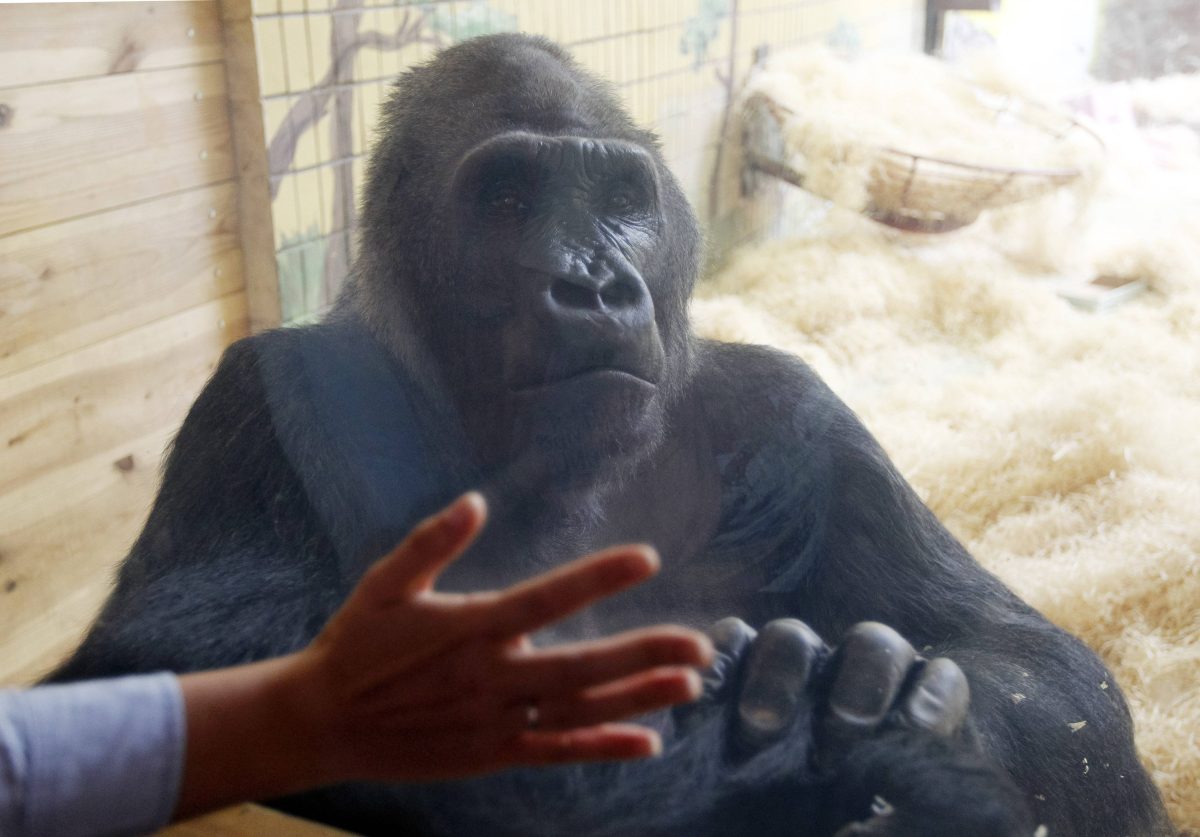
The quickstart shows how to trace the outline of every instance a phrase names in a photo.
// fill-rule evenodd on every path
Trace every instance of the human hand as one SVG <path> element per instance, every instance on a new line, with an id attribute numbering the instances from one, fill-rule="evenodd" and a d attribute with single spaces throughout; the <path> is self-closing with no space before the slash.
<path id="1" fill-rule="evenodd" d="M 432 590 L 439 572 L 463 552 L 484 525 L 483 497 L 471 492 L 419 526 L 402 544 L 368 571 L 350 597 L 313 642 L 299 653 L 242 666 L 180 676 L 188 727 L 184 772 L 175 818 L 184 818 L 239 801 L 281 796 L 348 779 L 416 781 L 465 777 L 519 765 L 636 758 L 654 754 L 661 746 L 655 731 L 615 721 L 698 697 L 702 686 L 695 668 L 712 661 L 712 645 L 703 634 L 677 627 L 653 627 L 599 640 L 534 650 L 526 635 L 656 573 L 657 555 L 647 546 L 614 547 L 505 590 L 448 595 Z"/>
<path id="2" fill-rule="evenodd" d="M 518 765 L 635 758 L 655 754 L 661 745 L 655 732 L 617 720 L 693 699 L 700 694 L 700 680 L 693 668 L 711 662 L 711 643 L 700 633 L 676 627 L 647 628 L 604 639 L 534 650 L 526 636 L 602 598 L 645 580 L 658 570 L 658 556 L 646 546 L 621 546 L 587 557 L 505 590 L 466 594 L 437 593 L 432 588 L 439 573 L 465 550 L 484 525 L 485 507 L 482 496 L 472 492 L 417 527 L 407 539 L 366 573 L 355 592 L 312 644 L 297 656 L 291 676 L 300 714 L 322 742 L 320 759 L 337 779 L 429 780 L 464 777 Z"/>

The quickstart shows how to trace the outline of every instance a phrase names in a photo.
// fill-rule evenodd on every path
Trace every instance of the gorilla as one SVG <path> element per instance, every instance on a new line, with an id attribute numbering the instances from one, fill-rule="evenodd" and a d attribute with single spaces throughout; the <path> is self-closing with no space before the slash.
<path id="1" fill-rule="evenodd" d="M 101 613 L 80 647 L 51 679 L 223 666 L 290 652 L 310 641 L 369 565 L 420 519 L 471 487 L 483 487 L 493 523 L 446 576 L 444 589 L 503 586 L 571 557 L 618 542 L 645 541 L 659 548 L 664 568 L 654 581 L 576 617 L 540 640 L 596 635 L 663 620 L 710 628 L 719 653 L 698 703 L 652 719 L 664 732 L 665 754 L 639 763 L 517 770 L 465 782 L 404 785 L 348 784 L 277 802 L 280 807 L 363 833 L 663 835 L 1034 835 L 1149 835 L 1171 831 L 1160 798 L 1135 755 L 1130 715 L 1109 671 L 1081 643 L 1054 627 L 979 566 L 919 500 L 860 421 L 803 362 L 775 350 L 696 339 L 686 312 L 703 251 L 696 220 L 651 134 L 635 126 L 610 89 L 545 39 L 509 34 L 464 41 L 402 76 L 384 108 L 363 199 L 360 250 L 351 279 L 323 323 L 251 336 L 229 347 L 169 450 L 158 497 Z"/>

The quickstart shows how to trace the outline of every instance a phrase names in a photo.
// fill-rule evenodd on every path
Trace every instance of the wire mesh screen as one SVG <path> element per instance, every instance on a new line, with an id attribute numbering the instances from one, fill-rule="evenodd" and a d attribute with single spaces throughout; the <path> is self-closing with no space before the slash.
<path id="1" fill-rule="evenodd" d="M 924 4 L 913 0 L 657 0 L 651 3 L 634 0 L 466 0 L 372 4 L 361 0 L 254 0 L 255 32 L 267 142 L 280 298 L 284 323 L 311 320 L 330 304 L 351 268 L 355 237 L 356 206 L 377 111 L 395 77 L 407 67 L 423 62 L 444 46 L 487 33 L 518 30 L 545 35 L 567 47 L 579 61 L 617 86 L 636 121 L 660 134 L 667 159 L 719 248 L 725 236 L 723 218 L 733 197 L 721 173 L 730 153 L 732 107 L 741 82 L 757 56 L 817 38 L 864 48 L 915 46 Z"/>

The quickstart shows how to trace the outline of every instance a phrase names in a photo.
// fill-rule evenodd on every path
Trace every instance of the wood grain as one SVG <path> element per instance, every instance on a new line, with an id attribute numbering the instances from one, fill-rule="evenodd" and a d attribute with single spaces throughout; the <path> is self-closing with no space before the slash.
<path id="1" fill-rule="evenodd" d="M 251 328 L 255 332 L 280 325 L 282 320 L 279 283 L 275 251 L 275 238 L 268 172 L 267 152 L 251 6 L 249 0 L 220 0 L 225 46 L 227 85 L 238 182 L 238 211 L 244 259 L 245 284 Z"/>
<path id="2" fill-rule="evenodd" d="M 0 685 L 26 685 L 38 679 L 74 648 L 106 596 L 113 569 L 127 551 L 141 527 L 157 487 L 157 466 L 162 452 L 176 430 L 172 425 L 120 444 L 26 484 L 21 491 L 0 497 Z M 129 462 L 128 470 L 117 467 L 117 462 Z"/>
<path id="3" fill-rule="evenodd" d="M 167 423 L 177 423 L 214 366 L 224 345 L 245 332 L 245 304 L 243 295 L 235 293 L 95 344 L 88 348 L 0 378 L 0 448 L 4 455 L 4 467 L 0 468 L 0 497 L 47 473 L 117 444 L 122 439 L 138 437 Z"/>
<path id="4" fill-rule="evenodd" d="M 228 179 L 234 175 L 223 64 L 209 64 L 177 69 L 157 70 L 0 91 L 0 105 L 8 110 L 0 130 L 0 236 Z"/>
<path id="5" fill-rule="evenodd" d="M 205 187 L 21 233 L 0 240 L 0 377 L 240 290 L 243 284 L 236 204 L 237 186 L 231 182 Z"/>
<path id="6" fill-rule="evenodd" d="M 185 66 L 221 61 L 222 49 L 220 23 L 215 2 L 152 2 L 144 3 L 26 3 L 0 5 L 0 89 L 143 70 Z"/>
<path id="7" fill-rule="evenodd" d="M 243 805 L 218 812 L 205 817 L 176 825 L 159 833 L 161 837 L 264 837 L 334 837 L 348 834 L 342 831 L 285 815 L 275 811 L 255 805 Z"/>
<path id="8" fill-rule="evenodd" d="M 18 682 L 44 671 L 75 643 L 105 595 L 111 570 L 134 539 L 156 490 L 161 453 L 226 345 L 248 331 L 244 295 L 235 292 L 205 305 L 198 306 L 0 380 L 0 526 L 0 682 Z"/>

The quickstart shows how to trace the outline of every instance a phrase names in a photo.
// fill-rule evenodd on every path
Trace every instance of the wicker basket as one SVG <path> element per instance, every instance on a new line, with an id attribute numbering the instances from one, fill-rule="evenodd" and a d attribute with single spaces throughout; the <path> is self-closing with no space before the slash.
<path id="1" fill-rule="evenodd" d="M 1008 168 L 938 158 L 889 147 L 873 147 L 871 153 L 870 176 L 867 184 L 868 202 L 863 213 L 881 223 L 906 231 L 930 233 L 945 232 L 971 224 L 982 211 L 1041 196 L 1082 176 L 1082 168 Z M 787 147 L 785 125 L 796 113 L 760 93 L 749 97 L 744 108 L 744 149 L 747 168 L 805 187 L 804 149 Z M 1082 132 L 1103 151 L 1103 142 L 1092 130 L 1068 115 L 1024 100 L 997 96 L 975 88 L 975 95 L 998 119 L 1014 118 L 1060 142 L 1074 132 Z"/>

